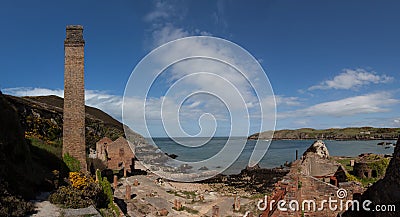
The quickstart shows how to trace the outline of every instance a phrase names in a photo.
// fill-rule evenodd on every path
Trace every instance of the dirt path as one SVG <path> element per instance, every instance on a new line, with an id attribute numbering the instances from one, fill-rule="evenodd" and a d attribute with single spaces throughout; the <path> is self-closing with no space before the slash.
<path id="1" fill-rule="evenodd" d="M 59 208 L 53 204 L 52 204 L 47 200 L 49 195 L 49 192 L 43 192 L 37 196 L 36 199 L 37 200 L 32 201 L 34 204 L 36 208 L 37 213 L 32 215 L 32 216 L 37 217 L 56 217 L 61 216 L 61 212 L 60 208 Z"/>

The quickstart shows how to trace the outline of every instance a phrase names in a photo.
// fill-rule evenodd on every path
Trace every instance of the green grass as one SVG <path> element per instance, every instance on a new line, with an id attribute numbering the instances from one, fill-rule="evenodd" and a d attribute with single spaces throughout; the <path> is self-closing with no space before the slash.
<path id="1" fill-rule="evenodd" d="M 367 186 L 370 184 L 372 184 L 378 181 L 380 179 L 378 178 L 361 178 L 363 179 L 359 179 L 359 180 L 365 188 Z"/>
<path id="2" fill-rule="evenodd" d="M 184 210 L 189 213 L 194 214 L 198 214 L 199 212 L 199 211 L 186 206 L 183 206 L 183 210 Z"/>
<path id="3" fill-rule="evenodd" d="M 177 191 L 168 190 L 167 193 L 172 194 L 176 196 L 188 199 L 194 199 L 196 197 L 196 193 L 193 191 L 181 191 L 177 192 Z"/>
<path id="4" fill-rule="evenodd" d="M 32 137 L 31 138 L 27 138 L 31 141 L 32 146 L 34 146 L 41 149 L 45 150 L 48 152 L 53 154 L 61 159 L 62 153 L 62 149 L 61 145 L 59 145 L 55 146 L 47 143 L 42 140 Z"/>
<path id="5" fill-rule="evenodd" d="M 347 174 L 347 179 L 350 181 L 355 181 L 360 182 L 363 186 L 367 186 L 374 183 L 380 179 L 381 178 L 360 178 L 350 174 L 353 172 L 353 167 L 350 166 L 350 162 L 351 160 L 355 160 L 355 158 L 346 158 L 344 159 L 340 159 L 336 160 L 336 161 L 344 166 L 349 174 Z M 368 163 L 370 168 L 377 171 L 378 175 L 381 177 L 383 177 L 389 164 L 390 160 L 389 158 L 385 158 L 381 156 L 372 154 L 366 158 L 372 162 Z"/>
<path id="6" fill-rule="evenodd" d="M 71 172 L 75 172 L 80 171 L 81 168 L 80 161 L 73 157 L 74 156 L 69 155 L 69 153 L 65 153 L 67 154 L 64 154 L 63 159 L 64 162 L 67 166 Z"/>
<path id="7" fill-rule="evenodd" d="M 344 158 L 346 159 L 341 159 L 335 160 L 339 163 L 343 166 L 344 166 L 347 171 L 347 172 L 351 172 L 353 171 L 353 167 L 351 166 L 350 165 L 350 161 L 355 159 L 353 158 Z"/>
<path id="8" fill-rule="evenodd" d="M 266 194 L 259 193 L 254 193 L 256 194 L 252 194 L 249 196 L 240 196 L 243 198 L 251 199 L 251 200 L 264 198 L 265 196 L 266 195 L 270 196 L 270 193 Z"/>
<path id="9" fill-rule="evenodd" d="M 187 199 L 191 199 L 196 197 L 196 193 L 193 191 L 181 191 L 181 193 L 185 195 Z"/>

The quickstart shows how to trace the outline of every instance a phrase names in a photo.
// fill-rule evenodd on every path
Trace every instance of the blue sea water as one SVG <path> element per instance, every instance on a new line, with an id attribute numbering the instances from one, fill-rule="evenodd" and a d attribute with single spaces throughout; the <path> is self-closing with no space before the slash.
<path id="1" fill-rule="evenodd" d="M 181 145 L 169 138 L 153 138 L 154 143 L 165 153 L 174 154 L 178 155 L 177 160 L 192 162 L 204 160 L 216 155 L 224 146 L 228 138 L 224 137 L 215 137 L 205 144 L 198 147 L 189 147 Z M 259 163 L 260 167 L 269 168 L 277 167 L 284 164 L 286 161 L 290 162 L 295 160 L 295 153 L 297 149 L 300 157 L 304 152 L 314 141 L 312 140 L 274 140 L 271 143 L 266 153 Z M 376 144 L 383 141 L 379 140 L 356 141 L 342 141 L 324 140 L 331 156 L 356 156 L 363 153 L 392 154 L 395 149 L 392 147 L 385 149 L 386 146 L 379 146 Z M 240 155 L 232 165 L 228 169 L 224 171 L 224 174 L 233 174 L 238 173 L 247 166 L 255 145 L 257 141 L 251 140 L 246 140 L 246 138 L 231 138 L 230 149 L 235 150 L 240 149 L 245 145 Z M 181 143 L 187 145 L 194 145 L 203 141 L 205 139 L 193 138 L 180 138 Z M 259 142 L 267 143 L 267 141 L 261 141 Z M 394 143 L 397 141 L 389 141 Z M 255 150 L 258 151 L 265 151 L 263 150 Z"/>

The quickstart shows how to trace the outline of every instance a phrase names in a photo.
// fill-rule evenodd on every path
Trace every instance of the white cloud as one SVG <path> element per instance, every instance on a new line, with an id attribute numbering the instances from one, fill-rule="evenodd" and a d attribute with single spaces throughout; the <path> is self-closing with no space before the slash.
<path id="1" fill-rule="evenodd" d="M 299 106 L 301 104 L 298 97 L 287 97 L 279 95 L 275 95 L 275 98 L 277 106 L 281 105 L 294 106 Z"/>
<path id="2" fill-rule="evenodd" d="M 101 109 L 115 118 L 121 121 L 122 97 L 120 96 L 109 94 L 104 91 L 92 90 L 85 90 L 85 103 L 86 105 Z M 16 88 L 8 88 L 1 90 L 6 94 L 17 96 L 42 96 L 55 95 L 60 97 L 64 97 L 64 91 L 60 89 L 35 88 L 27 87 L 18 87 Z"/>
<path id="3" fill-rule="evenodd" d="M 190 33 L 182 28 L 179 28 L 175 26 L 170 23 L 166 24 L 166 25 L 154 30 L 152 34 L 153 44 L 156 48 L 157 47 L 167 42 L 171 41 L 191 35 Z"/>
<path id="4" fill-rule="evenodd" d="M 55 95 L 61 97 L 63 97 L 64 91 L 59 89 L 53 89 L 41 88 L 21 87 L 18 87 L 14 88 L 8 88 L 1 90 L 6 94 L 17 96 L 42 96 Z"/>
<path id="5" fill-rule="evenodd" d="M 225 2 L 222 0 L 217 0 L 216 4 L 217 8 L 216 12 L 213 13 L 213 16 L 215 24 L 223 31 L 227 29 L 228 25 L 228 23 L 226 19 L 225 10 Z"/>
<path id="6" fill-rule="evenodd" d="M 174 9 L 171 4 L 167 4 L 167 2 L 163 2 L 159 1 L 155 3 L 153 11 L 152 11 L 145 16 L 144 19 L 147 22 L 152 22 L 156 21 L 160 19 L 165 19 L 169 18 L 171 13 L 173 13 Z"/>
<path id="7" fill-rule="evenodd" d="M 331 80 L 324 81 L 317 85 L 312 86 L 307 90 L 326 89 L 348 89 L 357 88 L 366 85 L 373 84 L 386 83 L 391 81 L 395 78 L 385 75 L 379 75 L 372 71 L 368 71 L 364 69 L 359 68 L 354 70 L 350 69 L 344 69 L 342 73 L 336 76 Z"/>
<path id="8" fill-rule="evenodd" d="M 213 35 L 210 32 L 198 29 L 191 29 L 180 26 L 179 22 L 185 19 L 186 15 L 186 11 L 182 5 L 185 2 L 156 1 L 153 10 L 144 16 L 144 21 L 151 24 L 151 28 L 149 29 L 151 41 L 150 43 L 152 48 L 157 47 L 167 42 L 175 40 L 181 38 L 189 36 L 199 35 L 204 36 L 209 36 Z"/>
<path id="9" fill-rule="evenodd" d="M 385 112 L 389 112 L 390 110 L 388 107 L 395 104 L 399 104 L 400 100 L 393 98 L 392 94 L 385 92 L 378 92 L 380 93 L 375 93 L 352 97 L 347 98 L 339 100 L 321 103 L 311 106 L 307 108 L 278 114 L 278 117 L 284 118 L 293 117 L 321 116 L 328 116 L 337 117 L 350 116 L 360 114 L 364 114 Z"/>

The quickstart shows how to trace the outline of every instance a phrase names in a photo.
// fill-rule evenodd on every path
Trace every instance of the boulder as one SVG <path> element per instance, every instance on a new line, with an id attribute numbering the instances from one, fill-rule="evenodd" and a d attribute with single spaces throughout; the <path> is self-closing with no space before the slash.
<path id="1" fill-rule="evenodd" d="M 325 144 L 322 140 L 317 140 L 304 152 L 303 156 L 305 156 L 305 157 L 311 154 L 314 154 L 322 158 L 329 158 L 329 152 Z"/>

